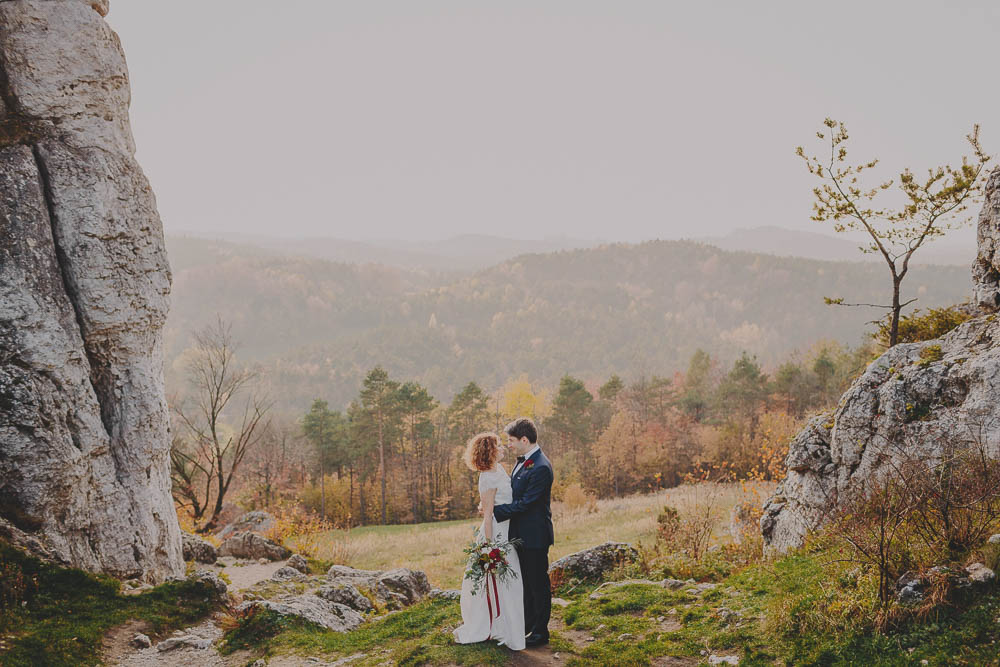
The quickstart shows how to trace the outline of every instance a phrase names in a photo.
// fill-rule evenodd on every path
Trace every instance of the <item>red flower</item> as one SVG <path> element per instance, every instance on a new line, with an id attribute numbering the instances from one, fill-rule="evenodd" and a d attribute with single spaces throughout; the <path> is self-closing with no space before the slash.
<path id="1" fill-rule="evenodd" d="M 527 460 L 523 465 L 524 469 L 529 469 L 533 467 L 534 465 L 534 460 Z"/>
<path id="2" fill-rule="evenodd" d="M 494 560 L 499 560 L 502 556 L 501 551 L 497 548 L 495 548 L 489 552 L 489 557 Z"/>

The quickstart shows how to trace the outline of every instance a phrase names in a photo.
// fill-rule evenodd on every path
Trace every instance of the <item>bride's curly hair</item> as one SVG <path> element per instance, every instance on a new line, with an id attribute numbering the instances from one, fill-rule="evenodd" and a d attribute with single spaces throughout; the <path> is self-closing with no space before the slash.
<path id="1" fill-rule="evenodd" d="M 483 472 L 493 469 L 499 457 L 499 437 L 494 433 L 489 432 L 478 434 L 469 440 L 464 453 L 463 460 L 471 470 Z"/>

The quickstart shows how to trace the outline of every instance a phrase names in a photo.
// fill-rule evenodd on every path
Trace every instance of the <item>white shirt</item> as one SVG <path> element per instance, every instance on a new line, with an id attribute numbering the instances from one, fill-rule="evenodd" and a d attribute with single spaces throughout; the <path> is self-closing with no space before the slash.
<path id="1" fill-rule="evenodd" d="M 540 450 L 540 446 L 536 444 L 525 456 L 525 462 L 534 455 L 534 453 Z M 523 462 L 516 465 L 512 471 L 511 478 L 515 477 L 514 476 L 523 465 Z"/>

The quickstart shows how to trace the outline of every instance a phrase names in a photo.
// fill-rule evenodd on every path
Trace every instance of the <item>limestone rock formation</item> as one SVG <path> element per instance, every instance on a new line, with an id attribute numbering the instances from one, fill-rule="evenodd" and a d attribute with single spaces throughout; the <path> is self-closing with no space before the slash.
<path id="1" fill-rule="evenodd" d="M 182 550 L 184 561 L 194 561 L 207 564 L 214 564 L 218 558 L 217 549 L 210 543 L 192 534 L 182 531 Z"/>
<path id="2" fill-rule="evenodd" d="M 0 3 L 0 458 L 0 517 L 45 546 L 58 560 L 93 571 L 157 581 L 182 573 L 181 540 L 170 494 L 168 417 L 162 377 L 161 333 L 169 305 L 170 274 L 153 193 L 136 160 L 128 116 L 130 91 L 125 59 L 117 36 L 102 18 L 108 9 L 106 0 L 8 0 Z"/>
<path id="3" fill-rule="evenodd" d="M 340 565 L 334 565 L 328 570 L 327 579 L 330 586 L 335 588 L 349 586 L 372 595 L 378 602 L 391 608 L 401 608 L 422 600 L 430 593 L 431 589 L 425 572 L 402 568 L 385 571 L 375 571 L 361 570 Z"/>
<path id="4" fill-rule="evenodd" d="M 842 397 L 835 411 L 813 418 L 791 443 L 787 461 L 788 475 L 765 505 L 760 525 L 767 547 L 781 552 L 800 545 L 806 533 L 822 524 L 839 500 L 905 457 L 932 460 L 940 456 L 944 442 L 973 441 L 996 457 L 1000 433 L 1000 319 L 997 314 L 984 314 L 1000 304 L 1000 264 L 1000 191 L 1000 168 L 991 174 L 986 190 L 986 200 L 979 218 L 979 255 L 973 267 L 974 291 L 982 313 L 936 340 L 896 345 L 871 364 Z"/>
<path id="5" fill-rule="evenodd" d="M 994 170 L 987 182 L 985 189 L 985 203 L 978 218 L 977 235 L 978 252 L 973 267 L 974 302 L 984 309 L 996 311 L 1000 306 L 1000 191 L 1000 168 Z"/>
<path id="6" fill-rule="evenodd" d="M 253 600 L 242 603 L 236 611 L 243 612 L 253 608 L 269 610 L 283 616 L 299 617 L 335 632 L 348 632 L 357 628 L 363 623 L 364 619 L 358 612 L 342 604 L 326 600 L 315 595 L 307 594 L 279 601 L 263 600 Z"/>

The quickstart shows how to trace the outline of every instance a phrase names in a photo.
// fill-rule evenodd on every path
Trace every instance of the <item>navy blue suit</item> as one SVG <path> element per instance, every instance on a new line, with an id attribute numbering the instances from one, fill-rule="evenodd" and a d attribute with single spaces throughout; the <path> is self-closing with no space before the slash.
<path id="1" fill-rule="evenodd" d="M 548 573 L 548 551 L 554 540 L 553 526 L 551 516 L 551 489 L 554 478 L 553 470 L 550 462 L 540 449 L 531 455 L 515 473 L 511 481 L 513 499 L 511 503 L 496 505 L 492 511 L 497 522 L 509 520 L 508 539 L 519 538 L 523 543 L 517 550 L 521 566 L 524 591 L 525 634 L 539 634 L 547 639 L 549 635 L 547 627 L 551 611 L 551 591 Z"/>

